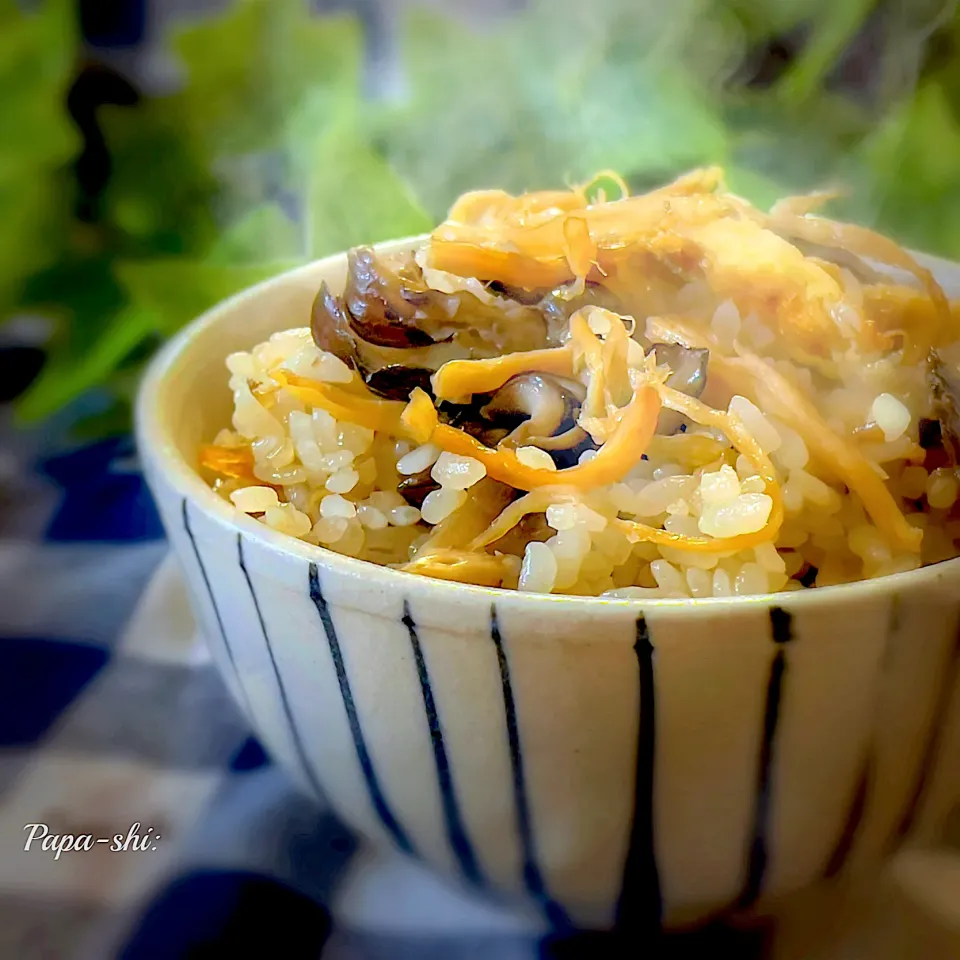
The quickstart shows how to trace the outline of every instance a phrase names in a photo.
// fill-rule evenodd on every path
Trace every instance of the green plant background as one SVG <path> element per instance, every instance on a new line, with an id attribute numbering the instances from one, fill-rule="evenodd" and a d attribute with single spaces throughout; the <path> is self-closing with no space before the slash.
<path id="1" fill-rule="evenodd" d="M 890 232 L 905 244 L 960 260 L 960 16 L 941 0 L 593 0 L 532 0 L 523 12 L 476 28 L 434 9 L 409 11 L 398 27 L 401 88 L 374 99 L 365 93 L 365 46 L 360 24 L 349 15 L 311 16 L 304 0 L 237 0 L 223 12 L 178 26 L 163 40 L 182 74 L 173 92 L 143 97 L 136 106 L 103 106 L 98 113 L 112 172 L 92 211 L 82 213 L 74 161 L 82 146 L 65 105 L 82 60 L 71 0 L 40 0 L 26 12 L 16 0 L 0 0 L 0 319 L 36 313 L 54 320 L 46 365 L 17 405 L 20 423 L 37 424 L 93 389 L 111 400 L 81 430 L 99 435 L 125 428 L 139 369 L 156 345 L 208 305 L 288 266 L 357 244 L 421 232 L 439 219 L 459 191 L 495 185 L 514 190 L 561 185 L 613 167 L 639 189 L 699 163 L 723 163 L 732 188 L 762 205 L 789 191 L 837 185 L 847 190 L 834 212 Z"/>

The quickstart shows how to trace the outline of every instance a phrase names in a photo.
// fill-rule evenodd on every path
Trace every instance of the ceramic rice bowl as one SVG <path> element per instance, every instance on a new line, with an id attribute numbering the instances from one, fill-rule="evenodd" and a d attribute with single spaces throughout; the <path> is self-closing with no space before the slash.
<path id="1" fill-rule="evenodd" d="M 762 597 L 645 602 L 521 594 L 420 578 L 351 559 L 277 533 L 239 512 L 213 492 L 193 468 L 198 447 L 228 421 L 231 404 L 223 358 L 280 330 L 304 323 L 321 280 L 338 290 L 344 282 L 347 258 L 341 254 L 295 271 L 237 296 L 196 321 L 157 357 L 142 387 L 136 426 L 144 467 L 200 621 L 226 683 L 265 746 L 307 792 L 325 797 L 347 824 L 377 844 L 392 845 L 465 884 L 495 896 L 534 903 L 553 924 L 644 929 L 695 922 L 714 913 L 784 895 L 857 864 L 869 864 L 895 848 L 920 816 L 932 817 L 955 796 L 960 751 L 944 741 L 960 659 L 960 560 L 858 584 Z"/>

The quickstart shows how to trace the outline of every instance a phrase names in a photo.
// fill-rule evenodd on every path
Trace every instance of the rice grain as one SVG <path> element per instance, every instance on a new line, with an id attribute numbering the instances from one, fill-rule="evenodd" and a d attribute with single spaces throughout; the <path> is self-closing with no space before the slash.
<path id="1" fill-rule="evenodd" d="M 551 593 L 555 583 L 557 571 L 557 562 L 551 549 L 544 543 L 534 541 L 527 544 L 524 554 L 518 584 L 518 590 L 525 592 Z"/>

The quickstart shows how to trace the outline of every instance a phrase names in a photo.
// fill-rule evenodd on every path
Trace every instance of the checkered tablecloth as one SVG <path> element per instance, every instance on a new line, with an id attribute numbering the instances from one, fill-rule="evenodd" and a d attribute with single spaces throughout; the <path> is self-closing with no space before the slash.
<path id="1" fill-rule="evenodd" d="M 550 955 L 600 957 L 620 948 L 606 939 L 556 943 L 535 917 L 508 912 L 445 886 L 416 863 L 367 851 L 331 814 L 298 795 L 243 723 L 194 628 L 176 568 L 166 553 L 163 533 L 128 438 L 77 448 L 11 430 L 0 413 L 0 960 L 174 960 L 248 955 L 252 945 L 265 956 L 294 960 L 513 959 Z M 759 939 L 729 929 L 668 941 L 661 956 L 700 956 L 704 942 L 742 958 L 756 956 Z M 93 849 L 56 852 L 42 849 L 43 829 L 49 837 L 90 835 Z M 111 850 L 113 836 L 127 837 L 135 824 L 146 849 Z M 29 824 L 43 824 L 28 851 Z"/>
<path id="2" fill-rule="evenodd" d="M 303 957 L 345 957 L 428 955 L 427 945 L 450 957 L 450 935 L 476 949 L 500 940 L 491 956 L 531 956 L 539 932 L 523 921 L 447 892 L 413 864 L 375 861 L 331 815 L 298 796 L 244 726 L 193 627 L 176 571 L 166 556 L 162 530 L 126 439 L 47 457 L 18 437 L 0 461 L 3 514 L 0 543 L 0 657 L 0 958 L 219 957 L 271 932 L 268 956 Z M 42 850 L 40 837 L 24 851 L 30 823 L 45 823 L 51 834 L 112 838 L 139 822 L 139 834 L 155 836 L 147 850 L 112 851 L 109 843 L 61 854 Z"/>
<path id="3" fill-rule="evenodd" d="M 41 437 L 12 430 L 0 406 L 0 960 L 193 960 L 258 954 L 290 960 L 533 960 L 538 957 L 640 956 L 668 960 L 724 955 L 740 960 L 770 957 L 809 960 L 945 960 L 960 956 L 960 940 L 915 952 L 926 927 L 905 925 L 884 899 L 863 900 L 813 952 L 790 953 L 791 937 L 835 908 L 824 900 L 780 916 L 772 954 L 771 926 L 744 930 L 722 926 L 666 939 L 651 951 L 607 937 L 556 938 L 537 917 L 513 913 L 446 886 L 416 863 L 367 850 L 332 814 L 300 796 L 281 770 L 272 765 L 234 707 L 197 631 L 129 438 L 77 448 L 60 444 L 54 428 Z M 907 861 L 905 878 L 928 900 L 960 894 L 960 857 Z M 91 850 L 44 851 L 40 835 L 24 850 L 33 823 L 50 837 L 91 835 Z M 116 834 L 126 841 L 133 826 L 145 849 L 111 850 Z M 960 938 L 960 910 L 948 904 L 949 925 Z"/>

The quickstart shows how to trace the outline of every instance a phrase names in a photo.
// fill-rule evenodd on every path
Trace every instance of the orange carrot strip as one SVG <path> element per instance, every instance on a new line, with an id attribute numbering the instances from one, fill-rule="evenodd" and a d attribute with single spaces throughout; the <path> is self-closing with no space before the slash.
<path id="1" fill-rule="evenodd" d="M 442 549 L 416 558 L 399 567 L 402 571 L 431 578 L 491 587 L 500 586 L 510 569 L 510 558 L 479 552 L 474 552 L 452 549 Z"/>
<path id="2" fill-rule="evenodd" d="M 765 492 L 772 500 L 771 514 L 761 531 L 726 538 L 694 537 L 677 534 L 634 521 L 624 520 L 614 521 L 618 528 L 634 542 L 644 541 L 697 553 L 718 553 L 735 552 L 775 540 L 783 521 L 783 504 L 774 468 L 758 443 L 737 417 L 711 408 L 691 397 L 666 387 L 660 387 L 664 405 L 670 409 L 682 413 L 698 424 L 721 429 L 732 441 L 736 449 L 748 459 L 765 482 Z"/>
<path id="3" fill-rule="evenodd" d="M 418 443 L 423 444 L 429 441 L 438 424 L 438 415 L 433 403 L 425 392 L 417 387 L 413 392 L 409 401 L 400 416 L 400 423 L 410 437 Z"/>
<path id="4" fill-rule="evenodd" d="M 210 444 L 201 447 L 199 458 L 200 466 L 222 476 L 246 481 L 257 484 L 263 483 L 256 478 L 253 472 L 254 459 L 250 447 L 227 447 Z"/>
<path id="5" fill-rule="evenodd" d="M 637 388 L 629 404 L 623 409 L 620 421 L 609 440 L 602 446 L 594 458 L 585 463 L 559 471 L 529 467 L 521 461 L 512 450 L 489 448 L 467 434 L 448 425 L 438 425 L 430 441 L 448 452 L 477 459 L 486 467 L 488 476 L 524 491 L 547 485 L 571 484 L 581 489 L 590 489 L 620 480 L 640 459 L 654 434 L 661 404 L 660 397 L 655 388 L 643 385 Z"/>
<path id="6" fill-rule="evenodd" d="M 406 435 L 400 419 L 406 405 L 400 401 L 390 401 L 377 398 L 371 392 L 366 396 L 345 392 L 334 386 L 291 374 L 275 371 L 270 375 L 279 383 L 304 402 L 323 409 L 338 419 L 396 436 Z"/>
<path id="7" fill-rule="evenodd" d="M 775 413 L 802 436 L 811 454 L 831 469 L 861 501 L 868 514 L 890 543 L 912 552 L 919 552 L 924 533 L 908 523 L 883 481 L 857 447 L 847 442 L 830 429 L 817 409 L 777 371 L 755 355 L 745 353 L 738 359 L 724 359 L 721 370 L 744 374 L 753 382 L 754 393 L 764 407 Z"/>
<path id="8" fill-rule="evenodd" d="M 432 381 L 434 392 L 438 399 L 456 400 L 478 393 L 488 393 L 502 386 L 515 375 L 527 372 L 541 372 L 552 373 L 562 376 L 573 376 L 573 348 L 569 346 L 543 349 L 509 354 L 498 358 L 474 360 L 452 360 L 442 365 L 433 376 Z"/>

